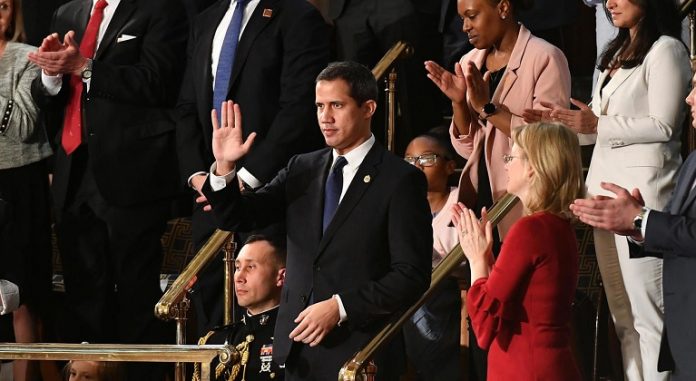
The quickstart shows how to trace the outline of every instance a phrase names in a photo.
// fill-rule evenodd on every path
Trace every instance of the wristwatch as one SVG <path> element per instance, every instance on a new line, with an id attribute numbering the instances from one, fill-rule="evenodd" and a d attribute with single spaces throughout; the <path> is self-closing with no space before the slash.
<path id="1" fill-rule="evenodd" d="M 91 59 L 87 59 L 87 61 L 81 72 L 81 78 L 84 80 L 89 80 L 92 76 L 92 68 L 93 60 Z"/>
<path id="2" fill-rule="evenodd" d="M 643 207 L 642 206 L 641 210 L 638 215 L 635 216 L 633 220 L 633 226 L 636 231 L 641 232 L 642 232 L 643 222 L 646 214 L 649 208 Z"/>
<path id="3" fill-rule="evenodd" d="M 489 117 L 496 113 L 497 109 L 497 107 L 492 103 L 486 103 L 482 108 L 479 114 L 479 118 L 482 120 L 486 120 Z"/>

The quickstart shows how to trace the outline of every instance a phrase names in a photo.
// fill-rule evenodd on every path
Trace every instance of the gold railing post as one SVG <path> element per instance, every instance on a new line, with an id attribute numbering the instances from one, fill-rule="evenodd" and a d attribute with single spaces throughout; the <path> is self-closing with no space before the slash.
<path id="1" fill-rule="evenodd" d="M 396 107 L 396 89 L 397 73 L 395 68 L 393 68 L 385 80 L 387 84 L 386 90 L 387 94 L 387 108 L 388 112 L 387 125 L 387 150 L 394 153 L 395 133 Z"/>
<path id="2" fill-rule="evenodd" d="M 186 329 L 187 313 L 190 306 L 190 301 L 188 297 L 188 290 L 179 302 L 173 305 L 171 313 L 176 323 L 176 344 L 181 345 L 186 344 Z M 175 381 L 185 381 L 186 377 L 186 370 L 184 362 L 175 362 Z"/>
<path id="3" fill-rule="evenodd" d="M 235 314 L 234 291 L 234 255 L 236 248 L 236 244 L 234 241 L 234 234 L 231 234 L 224 246 L 224 285 L 224 324 L 229 325 L 233 323 L 236 318 Z"/>

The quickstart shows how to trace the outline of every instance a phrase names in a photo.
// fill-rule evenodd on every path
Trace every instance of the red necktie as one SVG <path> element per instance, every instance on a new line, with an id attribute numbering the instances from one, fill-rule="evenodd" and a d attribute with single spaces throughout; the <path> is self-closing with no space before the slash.
<path id="1" fill-rule="evenodd" d="M 66 109 L 62 134 L 62 145 L 66 153 L 69 155 L 80 145 L 82 137 L 82 127 L 81 106 L 83 86 L 83 82 L 80 76 L 72 75 L 69 82 L 70 90 L 69 102 Z M 94 56 L 99 28 L 103 18 L 104 8 L 108 5 L 106 0 L 98 0 L 95 6 L 84 33 L 80 46 L 80 52 L 83 57 L 91 58 Z"/>

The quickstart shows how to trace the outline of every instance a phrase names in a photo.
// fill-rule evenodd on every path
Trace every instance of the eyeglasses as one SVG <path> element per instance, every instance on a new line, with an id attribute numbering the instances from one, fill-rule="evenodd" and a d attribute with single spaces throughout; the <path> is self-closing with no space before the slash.
<path id="1" fill-rule="evenodd" d="M 503 161 L 505 164 L 509 163 L 515 158 L 521 158 L 518 156 L 516 156 L 504 154 L 503 157 Z"/>
<path id="2" fill-rule="evenodd" d="M 438 157 L 442 156 L 434 153 L 430 154 L 423 154 L 416 157 L 412 156 L 405 156 L 404 159 L 406 162 L 412 165 L 418 165 L 424 167 L 429 167 L 434 165 L 437 161 Z"/>

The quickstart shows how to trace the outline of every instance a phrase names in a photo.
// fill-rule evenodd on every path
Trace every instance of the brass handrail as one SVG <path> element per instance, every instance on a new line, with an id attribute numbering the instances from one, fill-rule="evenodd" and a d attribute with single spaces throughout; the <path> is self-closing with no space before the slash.
<path id="1" fill-rule="evenodd" d="M 169 320 L 175 318 L 177 312 L 175 307 L 183 298 L 196 281 L 198 275 L 202 269 L 212 261 L 223 246 L 232 236 L 231 232 L 216 229 L 216 230 L 196 255 L 189 263 L 181 274 L 177 278 L 172 285 L 161 298 L 155 306 L 155 315 L 162 320 Z"/>
<path id="2" fill-rule="evenodd" d="M 460 245 L 456 245 L 432 271 L 431 282 L 430 286 L 420 299 L 402 314 L 395 317 L 361 350 L 345 363 L 339 372 L 339 381 L 356 381 L 360 373 L 377 350 L 387 343 L 401 328 L 406 321 L 424 304 L 434 291 L 446 278 L 451 272 L 458 268 L 460 264 L 465 258 L 464 253 Z M 517 197 L 510 194 L 506 194 L 492 207 L 488 214 L 489 219 L 495 227 L 515 205 L 518 201 Z"/>
<path id="3" fill-rule="evenodd" d="M 686 0 L 680 4 L 679 9 L 680 14 L 681 18 L 684 18 L 688 16 L 691 12 L 695 10 L 696 6 L 696 0 Z"/>
<path id="4" fill-rule="evenodd" d="M 389 69 L 397 59 L 402 58 L 408 57 L 413 54 L 413 48 L 407 43 L 403 41 L 397 41 L 375 66 L 372 70 L 372 73 L 377 80 L 383 77 Z"/>
<path id="5" fill-rule="evenodd" d="M 201 363 L 201 381 L 211 381 L 210 363 L 216 356 L 222 364 L 237 364 L 240 360 L 240 356 L 233 346 L 221 345 L 207 345 L 203 346 L 193 345 L 114 344 L 54 344 L 32 343 L 30 344 L 0 344 L 0 359 L 7 360 L 71 360 L 94 361 L 139 362 L 175 362 L 179 363 L 188 362 Z"/>

